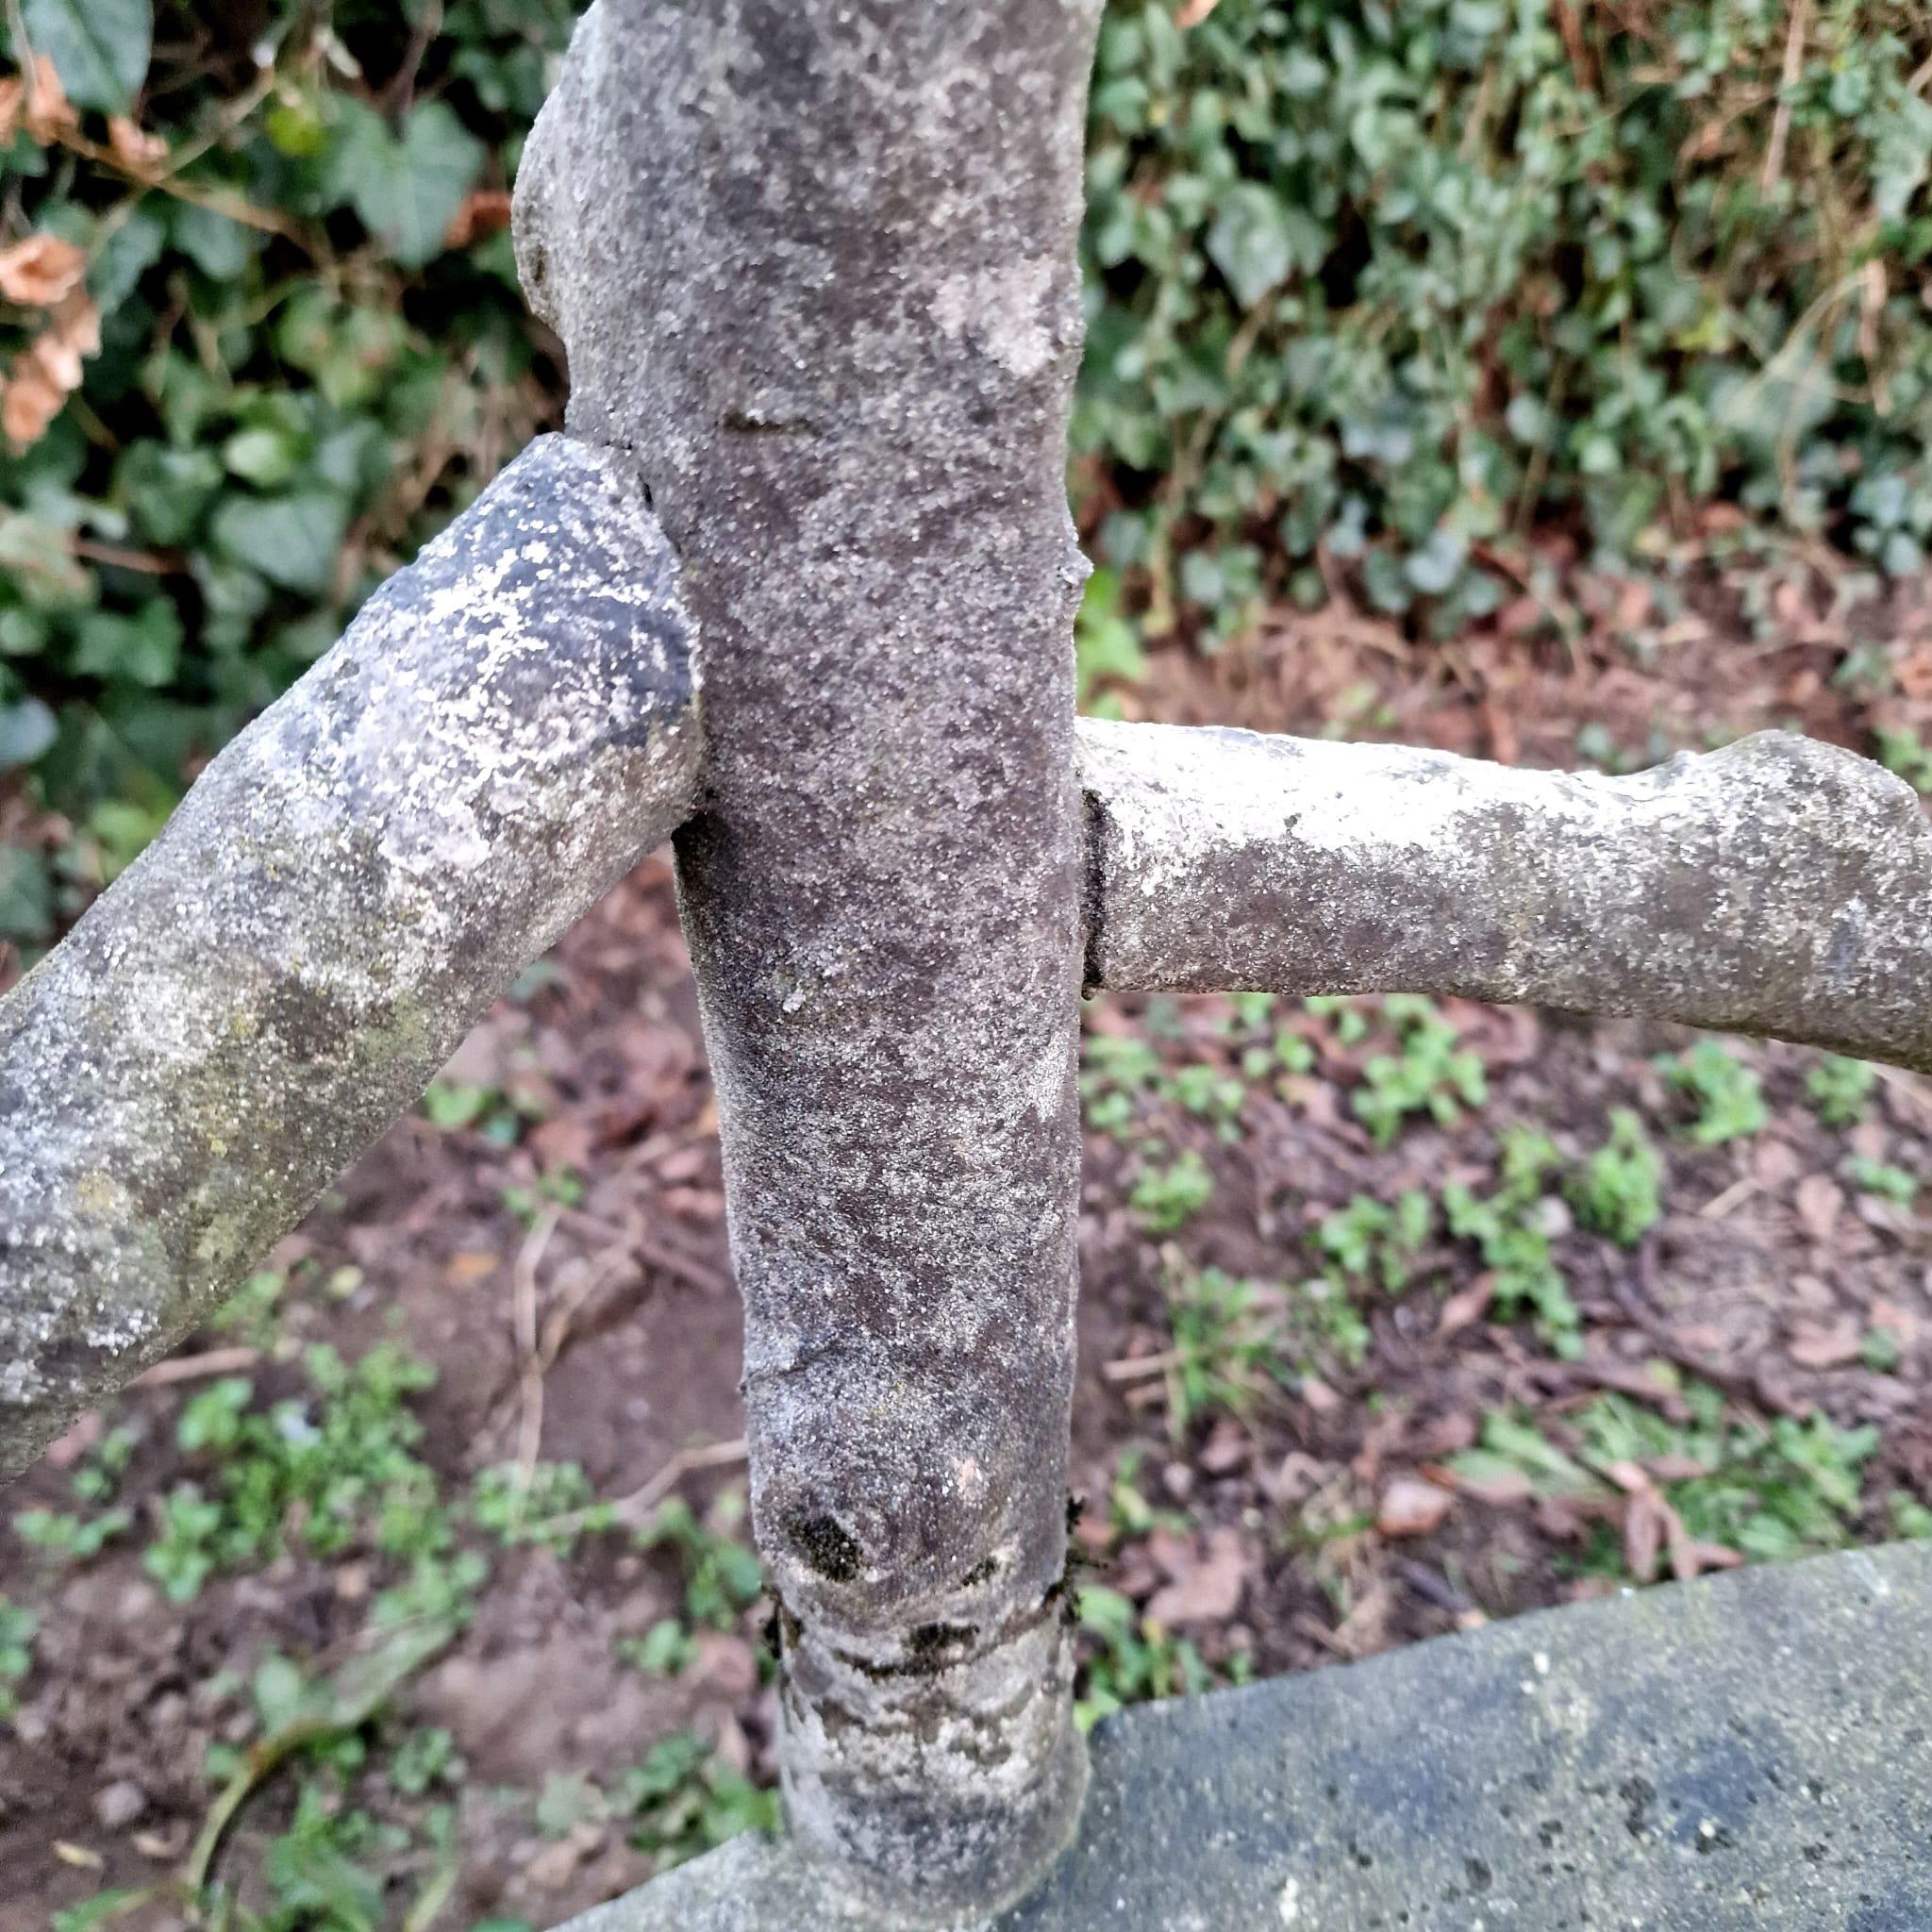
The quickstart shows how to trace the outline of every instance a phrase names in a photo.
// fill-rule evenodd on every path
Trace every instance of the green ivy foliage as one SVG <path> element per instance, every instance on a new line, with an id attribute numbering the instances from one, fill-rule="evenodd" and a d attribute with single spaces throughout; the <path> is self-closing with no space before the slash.
<path id="1" fill-rule="evenodd" d="M 1712 498 L 1907 572 L 1932 541 L 1932 13 L 1913 0 L 1109 0 L 1092 99 L 1086 232 L 1091 341 L 1075 415 L 1074 494 L 1115 595 L 1215 636 L 1280 593 L 1311 599 L 1341 572 L 1382 606 L 1446 630 L 1498 601 L 1497 550 L 1539 520 L 1567 519 L 1616 552 Z M 369 591 L 439 528 L 559 406 L 561 369 L 515 291 L 506 193 L 579 0 L 5 0 L 7 36 L 52 62 L 65 87 L 64 120 L 0 78 L 0 253 L 40 234 L 85 256 L 82 295 L 0 305 L 0 380 L 11 386 L 62 330 L 80 385 L 0 453 L 0 940 L 34 946 L 149 837 L 190 770 L 325 650 Z M 75 837 L 24 845 L 22 802 L 67 814 Z"/>
<path id="2" fill-rule="evenodd" d="M 1223 0 L 1184 31 L 1169 0 L 1115 0 L 1103 29 L 1090 129 L 1090 344 L 1074 436 L 1088 490 L 1111 501 L 1097 532 L 1108 562 L 1152 567 L 1159 620 L 1191 605 L 1230 628 L 1270 590 L 1319 595 L 1318 548 L 1390 612 L 1426 611 L 1443 630 L 1492 607 L 1502 591 L 1484 552 L 1539 517 L 1572 517 L 1618 554 L 1695 500 L 1732 499 L 1753 516 L 1835 540 L 1900 574 L 1921 567 L 1932 532 L 1932 13 L 1918 0 Z"/>
<path id="3" fill-rule="evenodd" d="M 330 644 L 362 598 L 456 512 L 558 407 L 560 376 L 525 316 L 514 273 L 504 192 L 576 11 L 571 0 L 262 1 L 218 8 L 158 0 L 26 0 L 11 19 L 57 67 L 76 114 L 52 141 L 19 121 L 1 157 L 15 218 L 0 245 L 40 231 L 79 247 L 101 339 L 78 392 L 36 440 L 0 452 L 0 769 L 32 767 L 41 797 L 75 819 L 80 835 L 47 867 L 16 851 L 0 868 L 0 940 L 42 942 L 65 909 L 136 853 L 175 800 L 183 775 Z M 0 308 L 0 369 L 16 368 L 50 318 L 34 308 Z"/>

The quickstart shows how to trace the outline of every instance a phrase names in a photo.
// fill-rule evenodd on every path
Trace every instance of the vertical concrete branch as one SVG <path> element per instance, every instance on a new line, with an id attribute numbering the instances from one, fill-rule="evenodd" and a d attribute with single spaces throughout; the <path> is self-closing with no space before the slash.
<path id="1" fill-rule="evenodd" d="M 747 1314 L 746 1398 L 757 1532 L 784 1604 L 784 1777 L 791 1826 L 874 1906 L 939 1918 L 1022 1889 L 1069 1833 L 1082 1777 L 1062 1599 L 1078 1144 L 1075 1090 L 1080 876 L 1071 628 L 1083 570 L 1064 500 L 1065 426 L 1078 345 L 1083 98 L 1099 1 L 605 0 L 586 19 L 526 157 L 518 196 L 525 285 L 570 349 L 573 430 L 638 455 L 704 631 L 709 796 L 677 841 L 682 890 L 720 1101 L 734 1257 Z"/>
<path id="2" fill-rule="evenodd" d="M 534 444 L 417 562 L 384 586 L 328 656 L 214 761 L 153 845 L 0 1008 L 0 1476 L 15 1473 L 74 1417 L 178 1341 L 423 1090 L 489 1001 L 687 814 L 698 779 L 688 629 L 668 549 L 626 461 L 558 436 Z"/>

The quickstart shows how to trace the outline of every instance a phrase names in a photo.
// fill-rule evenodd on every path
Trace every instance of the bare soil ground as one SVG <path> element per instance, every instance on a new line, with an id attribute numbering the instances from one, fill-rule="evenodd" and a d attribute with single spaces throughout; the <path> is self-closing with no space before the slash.
<path id="1" fill-rule="evenodd" d="M 136 1928 L 215 1922 L 289 1931 L 556 1923 L 765 1811 L 774 1711 L 755 1585 L 741 1574 L 738 1351 L 712 1106 L 666 863 L 645 865 L 478 1029 L 429 1103 L 345 1179 L 227 1324 L 72 1437 L 8 1494 L 1 1543 L 0 1932 L 93 1924 L 85 1902 Z M 1074 1451 L 1090 1706 L 1340 1660 L 1627 1582 L 1932 1527 L 1932 1224 L 1924 1216 L 1932 1091 L 1889 1074 L 1834 1106 L 1816 1054 L 1740 1042 L 1679 1076 L 1690 1036 L 1521 1010 L 1110 999 L 1091 1008 L 1080 1392 Z M 1870 748 L 1874 725 L 1922 736 L 1932 724 L 1932 595 L 1845 600 L 1800 560 L 1658 591 L 1556 570 L 1482 638 L 1422 645 L 1359 611 L 1293 619 L 1213 659 L 1172 647 L 1119 702 L 1128 714 L 1403 738 L 1534 763 L 1627 760 L 1776 723 Z M 352 1364 L 387 1341 L 436 1369 L 434 1386 L 330 1397 L 306 1350 L 325 1342 Z M 319 1435 L 325 1489 L 264 1474 Z M 1639 1156 L 1592 1169 L 1620 1108 L 1641 1121 Z M 348 1681 L 375 1655 L 392 1679 L 372 1702 Z M 589 1496 L 621 1500 L 617 1527 L 580 1520 Z M 393 1631 L 428 1628 L 425 1655 L 395 1657 Z M 184 1483 L 221 1521 L 190 1523 Z"/>

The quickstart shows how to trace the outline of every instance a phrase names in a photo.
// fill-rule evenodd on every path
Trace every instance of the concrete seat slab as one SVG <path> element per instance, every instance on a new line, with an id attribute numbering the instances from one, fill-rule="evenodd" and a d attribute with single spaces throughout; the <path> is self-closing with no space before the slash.
<path id="1" fill-rule="evenodd" d="M 1092 1736 L 1093 1779 L 1079 1838 L 1039 1893 L 994 1923 L 991 1932 L 1932 1932 L 1932 1545 L 1917 1543 L 1754 1570 L 1529 1616 L 1357 1664 L 1122 1713 Z M 870 1921 L 841 1909 L 816 1873 L 785 1842 L 747 1838 L 573 1923 L 575 1932 L 874 1932 Z"/>

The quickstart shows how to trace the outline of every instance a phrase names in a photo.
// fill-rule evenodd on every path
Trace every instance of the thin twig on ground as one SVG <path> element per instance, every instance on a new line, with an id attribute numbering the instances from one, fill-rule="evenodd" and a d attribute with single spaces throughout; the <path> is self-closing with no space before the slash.
<path id="1" fill-rule="evenodd" d="M 595 1524 L 635 1529 L 642 1526 L 652 1512 L 687 1475 L 705 1470 L 732 1465 L 746 1459 L 749 1445 L 742 1438 L 729 1441 L 686 1450 L 672 1457 L 657 1474 L 637 1490 L 610 1503 L 600 1503 L 547 1520 L 539 1526 L 545 1536 L 566 1537 Z"/>
<path id="2" fill-rule="evenodd" d="M 257 1366 L 262 1358 L 262 1350 L 251 1347 L 237 1346 L 161 1360 L 140 1374 L 129 1386 L 136 1388 L 168 1387 L 190 1381 L 243 1373 Z"/>
<path id="3" fill-rule="evenodd" d="M 1804 51 L 1809 25 L 1811 0 L 1793 0 L 1781 75 L 1781 83 L 1760 183 L 1760 192 L 1768 198 L 1776 188 L 1783 175 L 1792 114 L 1792 94 L 1802 72 Z"/>
<path id="4" fill-rule="evenodd" d="M 513 1270 L 512 1326 L 520 1371 L 520 1416 L 517 1457 L 516 1513 L 519 1520 L 539 1459 L 543 1419 L 544 1365 L 540 1355 L 537 1309 L 537 1276 L 544 1254 L 557 1230 L 563 1209 L 554 1204 L 539 1218 L 520 1250 Z"/>

